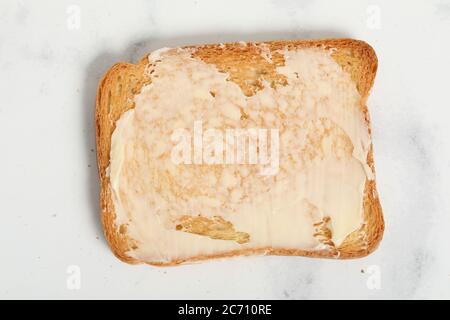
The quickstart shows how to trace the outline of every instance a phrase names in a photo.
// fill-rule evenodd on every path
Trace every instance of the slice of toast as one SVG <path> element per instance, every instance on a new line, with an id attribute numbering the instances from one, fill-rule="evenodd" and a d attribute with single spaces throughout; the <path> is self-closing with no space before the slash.
<path id="1" fill-rule="evenodd" d="M 257 254 L 337 258 L 341 259 L 362 257 L 367 255 L 377 248 L 384 232 L 384 223 L 380 203 L 376 189 L 375 179 L 367 179 L 365 183 L 362 207 L 364 221 L 359 228 L 351 233 L 337 246 L 328 246 L 313 250 L 292 247 L 252 246 L 245 246 L 223 251 L 172 258 L 166 261 L 155 261 L 134 256 L 129 253 L 140 246 L 139 242 L 130 235 L 125 224 L 117 225 L 116 214 L 108 169 L 110 165 L 112 135 L 116 127 L 116 123 L 125 112 L 135 107 L 135 96 L 139 94 L 142 88 L 152 82 L 149 66 L 149 59 L 147 55 L 138 64 L 118 63 L 111 67 L 99 84 L 96 103 L 96 135 L 97 157 L 101 188 L 100 195 L 101 218 L 106 238 L 115 255 L 121 260 L 128 263 L 144 263 L 163 266 L 216 258 Z M 278 53 L 284 50 L 295 50 L 313 48 L 324 50 L 331 50 L 334 61 L 351 76 L 361 97 L 360 106 L 365 118 L 369 135 L 371 130 L 366 101 L 374 80 L 377 68 L 377 58 L 373 49 L 366 42 L 350 39 L 274 41 L 254 44 L 235 43 L 194 46 L 184 47 L 193 51 L 192 56 L 216 67 L 218 71 L 227 74 L 229 80 L 237 84 L 246 96 L 250 97 L 260 90 L 268 83 L 274 87 L 285 85 L 286 80 L 277 72 L 277 68 L 284 65 L 283 55 Z M 196 228 L 191 220 L 177 225 L 180 229 L 184 228 L 200 237 L 211 230 L 204 231 L 204 225 L 199 220 Z M 367 154 L 367 163 L 374 175 L 372 143 Z M 330 242 L 330 230 L 326 228 L 326 221 L 316 226 L 319 230 L 323 225 L 323 236 Z M 220 230 L 229 230 L 219 228 L 219 233 L 215 230 L 215 235 L 208 234 L 211 239 L 228 239 Z M 269 53 L 270 59 L 265 57 Z"/>

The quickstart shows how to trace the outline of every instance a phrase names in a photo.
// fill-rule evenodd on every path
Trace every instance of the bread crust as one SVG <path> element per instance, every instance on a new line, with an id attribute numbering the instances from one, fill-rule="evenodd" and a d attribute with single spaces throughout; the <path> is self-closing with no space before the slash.
<path id="1" fill-rule="evenodd" d="M 110 160 L 111 137 L 117 121 L 122 113 L 134 107 L 133 97 L 140 92 L 142 87 L 151 82 L 145 71 L 148 61 L 148 56 L 144 56 L 138 64 L 117 63 L 108 70 L 98 86 L 95 113 L 97 160 L 100 182 L 100 205 L 101 219 L 105 236 L 114 254 L 121 260 L 130 264 L 143 263 L 158 266 L 171 266 L 183 263 L 236 256 L 257 255 L 277 255 L 348 259 L 366 256 L 375 250 L 382 238 L 384 230 L 384 223 L 381 205 L 376 188 L 375 180 L 366 180 L 363 203 L 365 223 L 359 229 L 348 235 L 334 253 L 328 250 L 312 251 L 284 248 L 283 249 L 266 247 L 262 248 L 235 250 L 219 254 L 203 255 L 174 260 L 165 263 L 136 260 L 125 253 L 135 246 L 134 240 L 128 237 L 126 231 L 115 225 L 115 213 L 111 195 L 110 180 L 106 173 Z M 331 56 L 353 79 L 361 96 L 361 108 L 364 113 L 370 136 L 371 132 L 370 120 L 366 102 L 375 77 L 378 63 L 376 55 L 372 47 L 363 41 L 348 39 L 324 39 L 322 40 L 296 40 L 263 42 L 272 52 L 286 48 L 295 49 L 313 47 L 335 48 Z M 250 57 L 260 56 L 258 47 L 249 42 L 245 47 L 240 43 L 228 43 L 223 45 L 217 44 L 189 46 L 196 49 L 194 55 L 208 63 L 215 63 L 218 69 L 226 71 L 237 70 L 235 74 L 231 75 L 247 95 L 252 95 L 258 87 L 257 79 L 251 79 L 254 75 L 245 74 L 245 65 L 259 63 L 256 67 L 264 69 L 264 74 L 274 81 L 278 80 L 269 63 L 265 65 L 263 61 L 256 61 Z M 366 160 L 375 174 L 372 143 Z M 273 55 L 274 63 L 284 63 L 284 61 L 277 61 L 277 57 Z M 245 87 L 244 83 L 253 83 L 253 87 Z M 238 68 L 228 68 L 232 63 Z M 256 80 L 252 82 L 239 80 Z"/>

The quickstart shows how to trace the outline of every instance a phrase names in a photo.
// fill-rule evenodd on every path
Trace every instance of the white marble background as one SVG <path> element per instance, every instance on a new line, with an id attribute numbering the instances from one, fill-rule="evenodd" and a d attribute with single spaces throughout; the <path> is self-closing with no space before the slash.
<path id="1" fill-rule="evenodd" d="M 349 1 L 233 1 L 92 1 L 18 1 L 2 0 L 0 6 L 0 215 L 0 298 L 271 298 L 282 299 L 345 298 L 369 299 L 426 298 L 450 298 L 450 215 L 449 210 L 450 144 L 449 140 L 450 1 L 402 1 L 361 0 Z M 378 184 L 386 221 L 385 237 L 379 249 L 367 258 L 350 261 L 317 260 L 298 257 L 263 257 L 243 258 L 163 269 L 146 266 L 130 266 L 120 262 L 112 255 L 104 240 L 98 216 L 98 186 L 96 169 L 93 116 L 96 86 L 101 76 L 115 61 L 135 62 L 145 53 L 158 47 L 209 42 L 317 37 L 351 37 L 367 40 L 375 49 L 379 58 L 379 70 L 369 105 L 373 123 L 373 135 Z M 71 265 L 78 266 L 81 273 L 81 285 L 79 289 L 66 285 Z"/>

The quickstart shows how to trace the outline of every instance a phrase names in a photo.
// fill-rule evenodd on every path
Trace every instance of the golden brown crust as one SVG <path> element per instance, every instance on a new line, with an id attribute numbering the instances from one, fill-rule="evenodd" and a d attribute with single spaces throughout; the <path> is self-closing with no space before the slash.
<path id="1" fill-rule="evenodd" d="M 101 189 L 100 194 L 100 202 L 101 218 L 106 239 L 115 255 L 121 260 L 128 263 L 144 263 L 160 266 L 166 266 L 217 258 L 248 255 L 283 255 L 334 258 L 354 258 L 366 256 L 376 249 L 383 235 L 384 227 L 383 215 L 374 180 L 365 182 L 364 213 L 366 223 L 358 230 L 349 235 L 337 250 L 338 254 L 332 251 L 310 251 L 285 248 L 260 248 L 236 250 L 218 254 L 202 255 L 171 261 L 167 263 L 155 263 L 147 261 L 139 261 L 125 254 L 135 246 L 134 240 L 127 236 L 126 226 L 116 226 L 114 209 L 110 190 L 109 179 L 106 174 L 110 158 L 111 136 L 115 128 L 115 124 L 123 112 L 134 107 L 133 97 L 140 92 L 141 88 L 150 81 L 145 72 L 149 60 L 145 56 L 138 64 L 118 63 L 111 67 L 99 84 L 96 103 L 96 134 L 97 158 Z M 240 85 L 245 95 L 251 95 L 261 88 L 261 79 L 268 81 L 272 86 L 283 85 L 285 80 L 276 72 L 275 67 L 285 64 L 282 56 L 273 52 L 277 50 L 313 47 L 336 48 L 332 56 L 339 65 L 351 75 L 361 96 L 361 106 L 371 133 L 370 122 L 366 102 L 376 74 L 377 66 L 377 58 L 373 49 L 366 42 L 350 39 L 326 39 L 321 40 L 272 41 L 263 43 L 272 51 L 272 65 L 261 56 L 261 43 L 244 45 L 237 43 L 230 43 L 223 45 L 215 44 L 190 47 L 196 49 L 194 55 L 206 62 L 215 64 L 218 69 L 230 73 L 230 79 Z M 374 170 L 372 146 L 367 159 L 369 166 Z"/>

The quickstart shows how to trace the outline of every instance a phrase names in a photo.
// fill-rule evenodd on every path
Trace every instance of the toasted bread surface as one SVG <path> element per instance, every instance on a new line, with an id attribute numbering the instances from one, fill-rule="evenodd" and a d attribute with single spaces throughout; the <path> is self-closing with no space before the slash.
<path id="1" fill-rule="evenodd" d="M 383 217 L 375 180 L 366 180 L 363 202 L 364 218 L 365 222 L 360 229 L 351 233 L 335 251 L 325 250 L 310 251 L 287 248 L 283 249 L 269 247 L 237 250 L 218 254 L 195 256 L 163 263 L 137 260 L 127 255 L 127 251 L 136 247 L 135 241 L 128 236 L 126 227 L 115 225 L 115 214 L 110 185 L 106 170 L 110 162 L 111 138 L 117 121 L 124 112 L 134 107 L 134 96 L 140 92 L 142 87 L 151 81 L 145 71 L 149 61 L 146 55 L 138 64 L 120 63 L 113 65 L 105 75 L 98 86 L 95 115 L 97 158 L 100 181 L 100 210 L 105 236 L 114 254 L 121 260 L 128 263 L 146 263 L 154 265 L 172 265 L 209 259 L 245 255 L 263 254 L 336 258 L 341 259 L 363 257 L 376 249 L 382 237 L 384 229 Z M 366 42 L 350 39 L 327 39 L 321 40 L 270 41 L 263 44 L 272 52 L 272 63 L 262 58 L 260 46 L 244 45 L 240 43 L 214 44 L 188 47 L 196 49 L 193 56 L 216 66 L 219 71 L 226 72 L 230 75 L 230 80 L 238 84 L 246 95 L 250 96 L 262 88 L 261 78 L 274 85 L 281 84 L 285 81 L 276 71 L 276 67 L 284 65 L 283 56 L 275 53 L 285 48 L 292 50 L 313 47 L 333 49 L 332 57 L 344 70 L 350 74 L 361 96 L 361 109 L 364 113 L 370 134 L 370 122 L 366 101 L 373 83 L 377 68 L 377 58 L 373 49 Z M 373 150 L 371 145 L 367 158 L 367 162 L 374 173 Z"/>

